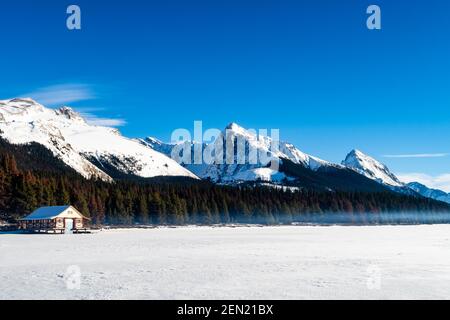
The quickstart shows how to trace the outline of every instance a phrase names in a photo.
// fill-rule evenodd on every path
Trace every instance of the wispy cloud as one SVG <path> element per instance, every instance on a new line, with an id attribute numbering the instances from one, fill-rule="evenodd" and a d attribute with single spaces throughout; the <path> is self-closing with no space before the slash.
<path id="1" fill-rule="evenodd" d="M 49 107 L 57 107 L 68 104 L 81 101 L 91 100 L 96 98 L 95 92 L 89 85 L 83 84 L 59 84 L 57 85 L 49 86 L 40 88 L 34 91 L 26 93 L 21 95 L 21 97 L 28 97 L 33 99 L 39 103 Z"/>
<path id="2" fill-rule="evenodd" d="M 47 107 L 60 107 L 64 105 L 69 105 L 73 103 L 82 101 L 93 100 L 98 98 L 92 85 L 76 83 L 69 83 L 67 84 L 61 84 L 43 87 L 31 92 L 21 95 L 21 97 L 28 97 Z M 103 117 L 96 115 L 97 112 L 105 110 L 104 108 L 92 107 L 77 107 L 76 111 L 80 113 L 87 123 L 98 126 L 107 126 L 116 127 L 123 126 L 127 124 L 126 120 L 121 118 L 115 118 Z"/>
<path id="3" fill-rule="evenodd" d="M 76 111 L 85 119 L 87 123 L 91 125 L 102 126 L 106 126 L 117 127 L 124 126 L 127 124 L 126 120 L 121 118 L 117 118 L 101 117 L 95 114 L 97 112 L 105 110 L 103 109 L 105 108 L 87 107 L 79 107 L 81 108 L 76 108 Z"/>
<path id="4" fill-rule="evenodd" d="M 95 115 L 82 113 L 83 118 L 85 119 L 88 124 L 92 125 L 101 126 L 105 126 L 116 127 L 125 126 L 127 123 L 125 119 L 115 118 L 107 118 L 99 117 Z"/>
<path id="5" fill-rule="evenodd" d="M 442 190 L 446 192 L 450 192 L 450 173 L 434 176 L 422 173 L 401 173 L 397 175 L 400 180 L 404 182 L 418 182 L 423 184 L 431 188 Z"/>
<path id="6" fill-rule="evenodd" d="M 449 153 L 423 153 L 419 154 L 408 154 L 388 155 L 383 155 L 383 157 L 388 158 L 436 158 L 445 157 L 449 156 Z"/>

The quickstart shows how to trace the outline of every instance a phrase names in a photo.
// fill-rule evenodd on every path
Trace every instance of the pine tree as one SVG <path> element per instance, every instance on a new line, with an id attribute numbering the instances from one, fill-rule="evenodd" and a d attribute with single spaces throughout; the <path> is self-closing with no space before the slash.
<path id="1" fill-rule="evenodd" d="M 68 192 L 64 181 L 62 180 L 64 179 L 60 179 L 58 185 L 57 201 L 59 205 L 69 205 L 70 203 L 70 196 L 69 192 Z"/>
<path id="2" fill-rule="evenodd" d="M 227 223 L 231 222 L 228 206 L 227 201 L 223 198 L 222 197 L 221 214 L 222 212 L 221 217 L 222 223 Z"/>
<path id="3" fill-rule="evenodd" d="M 147 200 L 145 196 L 146 195 L 141 195 L 136 199 L 135 208 L 136 221 L 142 224 L 147 224 L 149 221 L 149 210 L 147 204 Z"/>

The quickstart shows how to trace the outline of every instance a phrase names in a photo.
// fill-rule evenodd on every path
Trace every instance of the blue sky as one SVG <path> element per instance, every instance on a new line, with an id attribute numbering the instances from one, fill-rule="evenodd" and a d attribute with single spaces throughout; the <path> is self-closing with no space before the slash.
<path id="1" fill-rule="evenodd" d="M 449 2 L 440 0 L 376 1 L 353 0 L 277 1 L 220 0 L 208 1 L 175 0 L 155 1 L 29 1 L 17 0 L 0 3 L 0 34 L 2 46 L 0 64 L 0 99 L 26 95 L 52 106 L 63 104 L 72 106 L 88 115 L 92 121 L 99 124 L 119 126 L 124 135 L 135 137 L 155 136 L 167 141 L 175 128 L 193 128 L 193 120 L 202 120 L 205 128 L 222 128 L 231 121 L 250 128 L 279 128 L 283 140 L 291 141 L 304 151 L 335 162 L 340 162 L 351 149 L 357 148 L 377 158 L 404 177 L 417 177 L 428 184 L 450 189 L 450 58 L 450 35 Z M 80 5 L 82 13 L 82 31 L 69 31 L 66 27 L 66 7 L 71 4 Z M 380 5 L 382 12 L 382 31 L 371 31 L 366 28 L 366 8 L 371 4 Z"/>

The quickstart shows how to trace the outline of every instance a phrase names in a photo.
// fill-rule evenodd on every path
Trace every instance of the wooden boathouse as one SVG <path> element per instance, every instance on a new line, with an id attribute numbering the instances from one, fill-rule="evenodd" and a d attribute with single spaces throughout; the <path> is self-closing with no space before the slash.
<path id="1" fill-rule="evenodd" d="M 41 207 L 26 217 L 19 221 L 19 227 L 21 230 L 38 233 L 83 233 L 88 232 L 87 224 L 90 219 L 84 216 L 76 209 L 72 206 L 53 206 L 49 207 Z"/>

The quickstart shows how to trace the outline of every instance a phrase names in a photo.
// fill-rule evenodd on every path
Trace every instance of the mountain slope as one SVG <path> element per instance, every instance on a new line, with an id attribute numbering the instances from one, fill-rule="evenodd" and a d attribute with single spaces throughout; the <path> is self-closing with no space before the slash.
<path id="1" fill-rule="evenodd" d="M 417 183 L 406 184 L 402 182 L 389 170 L 387 166 L 358 150 L 353 150 L 348 154 L 346 158 L 342 163 L 342 164 L 355 171 L 383 185 L 396 192 L 413 196 L 419 196 L 448 202 L 450 198 L 446 198 L 447 194 L 439 190 L 431 190 L 424 186 Z"/>
<path id="2" fill-rule="evenodd" d="M 344 161 L 339 165 L 308 155 L 289 143 L 281 142 L 279 146 L 279 150 L 271 155 L 279 159 L 280 167 L 278 171 L 272 170 L 268 167 L 260 165 L 240 164 L 222 164 L 200 165 L 184 164 L 188 169 L 204 179 L 209 179 L 215 182 L 226 184 L 257 182 L 268 182 L 279 185 L 301 187 L 308 189 L 379 192 L 380 191 L 392 191 L 413 196 L 422 196 L 443 201 L 448 201 L 447 194 L 438 190 L 424 191 L 426 187 L 416 188 L 412 185 L 407 185 L 402 182 L 391 172 L 387 166 L 358 150 L 352 150 L 346 157 Z M 251 145 L 258 150 L 270 153 L 271 139 L 266 137 L 258 140 L 253 133 L 232 122 L 222 132 L 222 138 L 228 130 L 235 137 L 243 137 L 248 141 L 244 156 L 248 158 L 248 146 Z M 150 137 L 139 141 L 143 144 L 170 156 L 177 144 L 168 144 Z M 235 160 L 242 156 L 238 150 L 234 150 L 233 156 Z M 194 143 L 190 143 L 192 155 L 194 152 Z M 209 144 L 203 144 L 202 151 L 207 148 Z"/>
<path id="3" fill-rule="evenodd" d="M 219 141 L 223 141 L 227 137 L 235 142 L 231 155 L 232 163 L 226 164 L 227 144 L 224 144 L 223 155 L 217 155 L 212 151 L 212 157 L 222 157 L 222 163 L 194 164 L 194 150 L 198 145 L 190 141 L 191 154 L 191 163 L 181 165 L 171 159 L 172 153 L 178 145 L 165 143 L 153 138 L 134 140 L 123 137 L 117 129 L 90 125 L 80 115 L 67 106 L 56 110 L 47 108 L 30 99 L 14 99 L 0 101 L 0 137 L 10 144 L 25 146 L 26 153 L 40 153 L 44 162 L 36 161 L 21 161 L 30 164 L 30 169 L 41 168 L 49 169 L 51 162 L 60 170 L 66 170 L 59 163 L 52 160 L 44 150 L 48 151 L 65 165 L 86 178 L 94 178 L 106 181 L 162 177 L 195 179 L 202 178 L 221 184 L 259 183 L 264 182 L 281 185 L 323 190 L 380 191 L 391 190 L 412 195 L 419 195 L 449 202 L 448 195 L 438 190 L 432 190 L 417 184 L 405 185 L 381 163 L 357 150 L 353 150 L 340 165 L 329 162 L 307 154 L 303 152 L 290 143 L 280 142 L 278 150 L 271 150 L 272 141 L 271 137 L 259 137 L 253 132 L 233 123 L 226 127 L 219 136 Z M 279 164 L 278 170 L 274 170 L 266 163 L 249 163 L 248 158 L 256 152 L 276 159 Z M 203 144 L 200 149 L 204 151 L 210 151 L 214 145 Z"/>
<path id="4" fill-rule="evenodd" d="M 80 176 L 77 172 L 62 161 L 59 158 L 55 157 L 53 153 L 42 145 L 34 142 L 29 144 L 19 145 L 11 144 L 4 139 L 0 137 L 0 157 L 4 157 L 7 155 L 14 157 L 18 170 L 40 173 L 45 175 L 52 174 L 71 176 Z"/>
<path id="5" fill-rule="evenodd" d="M 48 149 L 58 158 L 86 178 L 98 178 L 105 181 L 112 181 L 111 176 L 107 173 L 108 168 L 124 174 L 146 178 L 160 176 L 182 176 L 196 178 L 196 176 L 166 156 L 156 151 L 146 147 L 135 141 L 122 136 L 117 129 L 90 125 L 77 113 L 70 108 L 64 107 L 57 110 L 49 109 L 30 99 L 14 99 L 10 100 L 0 101 L 0 124 L 1 136 L 12 144 L 26 144 L 34 142 L 42 145 Z"/>
<path id="6" fill-rule="evenodd" d="M 291 180 L 286 184 L 314 190 L 354 192 L 390 192 L 390 189 L 348 168 L 342 167 L 322 167 L 315 171 L 309 169 L 293 162 L 287 159 L 284 159 L 281 164 L 280 171 L 287 175 Z"/>
<path id="7" fill-rule="evenodd" d="M 426 186 L 417 182 L 411 182 L 413 183 L 408 183 L 407 186 L 421 195 L 425 197 L 429 198 L 448 203 L 450 203 L 450 194 L 445 192 L 441 190 L 433 189 L 429 188 Z"/>
<path id="8" fill-rule="evenodd" d="M 267 164 L 256 163 L 249 161 L 253 149 L 259 154 L 263 154 L 281 161 L 287 159 L 293 163 L 309 169 L 315 171 L 322 167 L 341 167 L 339 166 L 304 153 L 291 144 L 282 142 L 279 145 L 279 150 L 275 151 L 271 150 L 272 139 L 269 137 L 258 137 L 255 133 L 245 129 L 234 123 L 230 123 L 222 132 L 216 141 L 226 141 L 227 136 L 235 141 L 235 150 L 231 153 L 233 158 L 232 164 L 226 162 L 227 144 L 223 142 L 223 165 L 217 162 L 212 164 L 194 164 L 194 147 L 195 143 L 191 141 L 191 163 L 183 165 L 188 169 L 203 179 L 209 179 L 215 182 L 222 183 L 229 183 L 260 180 L 268 182 L 279 182 L 289 177 L 284 174 L 269 168 Z M 153 149 L 170 156 L 177 144 L 167 144 L 151 137 L 141 140 L 141 143 Z M 243 149 L 236 146 L 238 140 L 245 141 L 245 146 Z M 205 144 L 201 148 L 203 151 L 211 145 Z M 239 159 L 245 159 L 244 163 L 240 162 Z M 215 152 L 211 153 L 215 156 Z"/>
<path id="9" fill-rule="evenodd" d="M 220 184 L 234 184 L 258 182 L 269 183 L 300 187 L 308 189 L 323 190 L 359 191 L 378 192 L 389 191 L 385 187 L 341 165 L 335 164 L 307 154 L 303 152 L 290 143 L 280 142 L 278 151 L 271 151 L 272 138 L 268 137 L 257 138 L 254 132 L 247 130 L 236 124 L 232 123 L 223 130 L 219 138 L 223 140 L 227 133 L 236 141 L 242 138 L 245 142 L 245 149 L 234 148 L 232 153 L 234 164 L 184 164 L 184 166 L 201 178 L 208 179 Z M 248 163 L 250 150 L 256 150 L 275 158 L 279 161 L 279 170 L 272 170 L 269 165 Z M 170 156 L 177 145 L 164 143 L 154 138 L 146 138 L 140 142 Z M 195 143 L 190 142 L 192 163 Z M 238 164 L 237 159 L 246 159 L 246 164 Z M 204 144 L 201 149 L 206 150 L 210 145 Z M 227 150 L 225 143 L 224 154 Z"/>
<path id="10" fill-rule="evenodd" d="M 377 181 L 382 184 L 393 187 L 404 187 L 404 184 L 392 173 L 389 170 L 386 166 L 373 158 L 365 154 L 358 150 L 352 150 L 347 156 L 345 160 L 341 163 L 345 166 L 373 180 Z"/>

